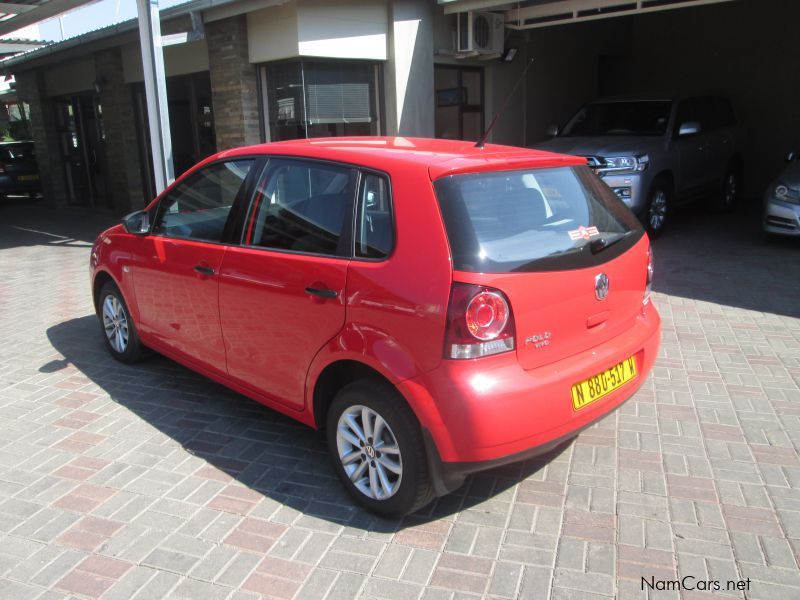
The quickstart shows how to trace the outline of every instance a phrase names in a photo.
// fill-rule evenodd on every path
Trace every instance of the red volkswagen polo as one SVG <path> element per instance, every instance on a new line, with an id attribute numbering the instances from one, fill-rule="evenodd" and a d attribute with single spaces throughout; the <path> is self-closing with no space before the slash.
<path id="1" fill-rule="evenodd" d="M 405 514 L 458 487 L 467 474 L 529 457 L 551 449 L 615 409 L 641 385 L 652 366 L 659 346 L 660 318 L 649 297 L 652 268 L 648 239 L 635 217 L 579 158 L 494 145 L 478 148 L 467 142 L 400 138 L 336 138 L 276 143 L 221 152 L 193 168 L 149 205 L 100 235 L 91 254 L 92 291 L 108 348 L 116 359 L 132 363 L 148 347 L 305 424 L 325 430 L 335 470 L 355 500 L 381 514 Z"/>

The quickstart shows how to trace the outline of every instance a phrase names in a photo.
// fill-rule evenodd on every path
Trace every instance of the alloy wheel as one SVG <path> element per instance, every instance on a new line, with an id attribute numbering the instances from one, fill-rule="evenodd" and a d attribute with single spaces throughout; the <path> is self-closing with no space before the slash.
<path id="1" fill-rule="evenodd" d="M 735 202 L 738 189 L 736 174 L 730 173 L 726 178 L 725 184 L 724 203 L 726 208 L 730 208 Z"/>
<path id="2" fill-rule="evenodd" d="M 360 405 L 353 405 L 343 412 L 338 420 L 336 439 L 339 460 L 345 472 L 355 487 L 367 497 L 376 500 L 384 500 L 394 495 L 400 487 L 403 471 L 401 453 L 396 437 L 386 421 L 373 409 Z"/>
<path id="3" fill-rule="evenodd" d="M 659 189 L 654 192 L 649 209 L 649 223 L 650 227 L 653 231 L 657 231 L 662 228 L 666 218 L 667 208 L 667 196 L 663 189 Z"/>
<path id="4" fill-rule="evenodd" d="M 128 320 L 123 306 L 119 299 L 113 294 L 109 294 L 104 298 L 102 306 L 102 315 L 104 331 L 113 350 L 119 354 L 123 354 L 127 348 L 129 339 Z"/>

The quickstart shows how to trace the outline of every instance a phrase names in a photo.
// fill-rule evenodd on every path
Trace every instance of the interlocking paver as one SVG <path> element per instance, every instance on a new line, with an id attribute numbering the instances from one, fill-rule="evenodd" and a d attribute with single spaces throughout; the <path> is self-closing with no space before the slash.
<path id="1" fill-rule="evenodd" d="M 643 592 L 641 577 L 666 580 L 681 576 L 751 581 L 747 598 L 786 598 L 800 595 L 800 368 L 800 270 L 795 243 L 762 244 L 754 212 L 722 217 L 693 212 L 677 218 L 673 229 L 654 244 L 656 260 L 655 298 L 663 318 L 662 347 L 653 374 L 629 402 L 550 456 L 476 475 L 463 488 L 404 520 L 383 520 L 354 507 L 329 468 L 324 444 L 314 433 L 159 356 L 132 367 L 114 362 L 103 349 L 86 284 L 88 246 L 107 218 L 19 205 L 5 207 L 0 228 L 0 529 L 0 597 L 207 598 L 590 598 L 673 599 L 677 591 Z M 741 592 L 721 591 L 720 598 L 742 598 Z"/>

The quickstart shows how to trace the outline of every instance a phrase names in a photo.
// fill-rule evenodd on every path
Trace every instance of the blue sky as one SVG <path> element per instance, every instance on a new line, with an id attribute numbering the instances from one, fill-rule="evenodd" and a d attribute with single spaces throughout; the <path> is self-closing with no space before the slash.
<path id="1" fill-rule="evenodd" d="M 59 41 L 80 35 L 89 31 L 137 17 L 136 0 L 99 0 L 99 1 L 64 14 L 59 18 L 50 19 L 41 23 L 39 27 L 39 39 L 51 41 Z M 158 6 L 162 9 L 184 3 L 188 0 L 160 0 Z"/>

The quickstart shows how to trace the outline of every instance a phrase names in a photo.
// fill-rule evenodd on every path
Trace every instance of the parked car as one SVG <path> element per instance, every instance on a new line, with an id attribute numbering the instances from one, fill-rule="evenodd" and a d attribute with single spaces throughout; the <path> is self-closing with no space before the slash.
<path id="1" fill-rule="evenodd" d="M 711 198 L 716 208 L 727 211 L 733 208 L 741 186 L 742 162 L 740 151 L 740 136 L 732 106 L 725 97 L 714 95 L 681 96 L 673 95 L 643 96 L 639 95 L 596 100 L 580 108 L 562 128 L 551 127 L 552 139 L 535 146 L 540 149 L 582 156 L 623 202 L 633 210 L 646 226 L 652 237 L 662 233 L 673 207 L 700 198 Z"/>
<path id="2" fill-rule="evenodd" d="M 17 141 L 0 143 L 0 197 L 19 196 L 34 197 L 41 193 L 41 185 L 36 158 L 34 141 Z"/>
<path id="3" fill-rule="evenodd" d="M 151 204 L 100 235 L 91 251 L 92 293 L 106 343 L 114 359 L 133 363 L 146 346 L 305 424 L 325 430 L 335 470 L 353 497 L 366 508 L 382 514 L 405 514 L 458 487 L 469 473 L 524 459 L 557 447 L 620 405 L 641 385 L 654 364 L 660 340 L 660 318 L 649 297 L 652 272 L 648 239 L 636 218 L 579 158 L 495 145 L 480 148 L 458 141 L 375 137 L 302 140 L 242 148 L 219 153 L 194 167 Z"/>
<path id="4" fill-rule="evenodd" d="M 764 197 L 764 209 L 763 224 L 765 232 L 769 235 L 794 236 L 800 236 L 800 152 L 791 152 L 787 157 L 788 164 L 778 178 L 768 187 Z"/>

